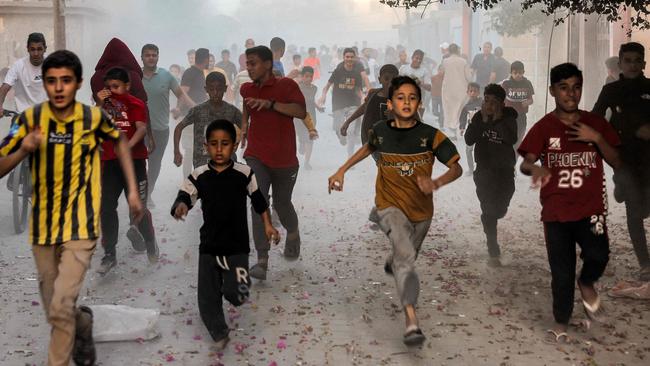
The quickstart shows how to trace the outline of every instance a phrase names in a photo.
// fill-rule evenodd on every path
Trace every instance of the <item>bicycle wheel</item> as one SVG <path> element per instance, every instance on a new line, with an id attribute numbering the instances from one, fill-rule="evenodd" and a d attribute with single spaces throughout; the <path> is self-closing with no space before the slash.
<path id="1" fill-rule="evenodd" d="M 28 163 L 24 159 L 16 169 L 15 174 L 13 174 L 13 211 L 14 227 L 16 234 L 21 234 L 26 229 L 27 223 L 29 201 L 31 193 L 31 188 Z"/>

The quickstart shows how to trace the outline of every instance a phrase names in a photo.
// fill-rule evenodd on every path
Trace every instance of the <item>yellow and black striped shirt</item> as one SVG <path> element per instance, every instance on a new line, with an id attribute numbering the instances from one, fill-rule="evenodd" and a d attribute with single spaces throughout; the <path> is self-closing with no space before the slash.
<path id="1" fill-rule="evenodd" d="M 119 130 L 115 128 L 111 120 L 100 109 L 77 102 L 72 116 L 67 121 L 60 121 L 52 113 L 48 102 L 34 106 L 24 111 L 11 127 L 8 135 L 0 144 L 0 156 L 6 156 L 16 151 L 20 146 L 24 137 L 37 126 L 40 126 L 43 136 L 41 146 L 29 157 L 33 187 L 32 198 L 32 219 L 30 225 L 30 242 L 35 245 L 49 245 L 62 243 L 72 240 L 97 239 L 100 233 L 99 226 L 101 187 L 100 145 L 104 139 L 119 139 Z"/>

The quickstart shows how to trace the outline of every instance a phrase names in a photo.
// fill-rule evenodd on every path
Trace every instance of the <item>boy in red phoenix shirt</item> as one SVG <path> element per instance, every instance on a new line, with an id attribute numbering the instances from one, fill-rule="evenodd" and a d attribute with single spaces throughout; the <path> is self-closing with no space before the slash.
<path id="1" fill-rule="evenodd" d="M 540 193 L 547 251 L 552 277 L 553 312 L 556 324 L 548 333 L 555 342 L 568 342 L 567 328 L 572 313 L 574 300 L 576 260 L 576 243 L 581 247 L 582 269 L 577 282 L 586 315 L 593 320 L 598 320 L 601 310 L 600 298 L 593 285 L 603 274 L 609 259 L 609 243 L 606 224 L 607 204 L 603 159 L 614 168 L 620 165 L 619 155 L 616 148 L 620 143 L 618 136 L 609 123 L 598 115 L 578 109 L 582 91 L 583 74 L 574 64 L 566 63 L 554 67 L 551 71 L 550 93 L 555 99 L 556 109 L 537 122 L 527 134 L 517 152 L 525 158 L 521 168 L 522 173 L 532 176 L 533 186 L 541 187 Z M 542 165 L 534 164 L 539 159 Z"/>
<path id="2" fill-rule="evenodd" d="M 158 260 L 158 249 L 150 211 L 146 208 L 147 196 L 147 173 L 146 169 L 147 149 L 144 143 L 146 132 L 147 111 L 146 106 L 141 100 L 133 96 L 129 92 L 130 85 L 128 72 L 124 69 L 117 67 L 108 71 L 104 78 L 105 88 L 97 93 L 96 97 L 99 106 L 103 108 L 113 120 L 115 125 L 126 135 L 133 160 L 138 191 L 144 210 L 144 216 L 137 226 L 132 225 L 127 234 L 136 251 L 147 251 L 149 261 L 153 264 Z M 104 275 L 117 264 L 116 257 L 116 248 L 119 224 L 117 212 L 118 198 L 128 188 L 116 157 L 113 142 L 107 139 L 102 145 L 102 192 L 101 215 L 102 242 L 105 253 L 98 272 Z"/>

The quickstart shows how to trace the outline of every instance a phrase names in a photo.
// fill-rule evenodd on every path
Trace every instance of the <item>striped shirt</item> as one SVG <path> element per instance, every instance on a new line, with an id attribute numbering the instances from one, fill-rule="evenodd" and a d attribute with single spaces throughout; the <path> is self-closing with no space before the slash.
<path id="1" fill-rule="evenodd" d="M 106 139 L 118 139 L 120 134 L 111 121 L 99 108 L 88 106 L 77 102 L 72 116 L 66 121 L 59 121 L 51 111 L 49 103 L 45 102 L 25 110 L 11 127 L 8 135 L 0 144 L 0 156 L 6 156 L 18 150 L 24 137 L 38 125 L 43 135 L 40 147 L 29 156 L 33 189 L 32 196 L 33 203 L 29 234 L 29 241 L 35 245 L 50 245 L 62 243 L 72 240 L 96 240 L 99 235 L 99 218 L 101 185 L 100 144 Z"/>

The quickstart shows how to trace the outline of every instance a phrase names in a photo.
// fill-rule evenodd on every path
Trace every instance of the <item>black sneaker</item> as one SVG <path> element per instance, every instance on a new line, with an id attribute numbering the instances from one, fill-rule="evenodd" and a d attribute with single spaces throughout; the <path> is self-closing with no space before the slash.
<path id="1" fill-rule="evenodd" d="M 290 234 L 287 234 L 287 238 L 285 243 L 284 254 L 285 259 L 291 260 L 295 260 L 299 258 L 300 252 L 301 241 L 300 236 L 298 232 Z M 292 239 L 288 238 L 293 235 Z"/>
<path id="2" fill-rule="evenodd" d="M 387 261 L 386 260 L 384 267 L 384 269 L 385 273 L 392 276 L 393 275 L 392 264 L 391 262 Z"/>
<path id="3" fill-rule="evenodd" d="M 86 306 L 79 306 L 79 312 L 76 317 L 76 331 L 72 357 L 74 362 L 78 366 L 91 366 L 95 365 L 96 359 L 96 351 L 92 334 L 93 328 L 93 314 L 91 309 Z"/>
<path id="4" fill-rule="evenodd" d="M 154 264 L 158 263 L 159 259 L 159 248 L 155 239 L 154 241 L 146 243 L 145 243 L 148 259 L 150 263 L 150 264 Z"/>
<path id="5" fill-rule="evenodd" d="M 98 268 L 97 273 L 98 273 L 103 276 L 107 274 L 111 269 L 117 265 L 116 258 L 115 256 L 104 256 L 101 261 L 100 267 Z"/>
<path id="6" fill-rule="evenodd" d="M 131 242 L 133 248 L 136 252 L 140 253 L 144 252 L 147 248 L 146 247 L 145 240 L 138 228 L 134 225 L 131 225 L 126 234 L 127 237 Z"/>

